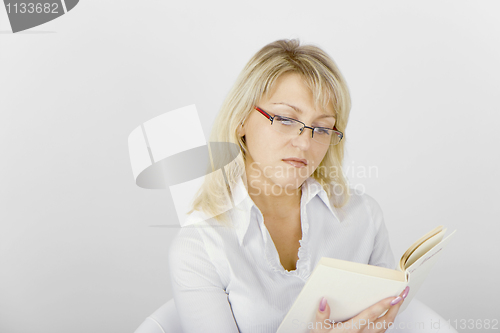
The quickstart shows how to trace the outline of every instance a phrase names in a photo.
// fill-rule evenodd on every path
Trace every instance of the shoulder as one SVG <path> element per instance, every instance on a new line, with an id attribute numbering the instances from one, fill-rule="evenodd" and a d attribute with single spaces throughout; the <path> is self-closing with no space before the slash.
<path id="1" fill-rule="evenodd" d="M 353 188 L 349 188 L 349 198 L 346 203 L 342 206 L 335 205 L 336 201 L 335 195 L 332 195 L 332 207 L 342 219 L 357 219 L 365 221 L 369 221 L 375 224 L 378 229 L 380 222 L 383 217 L 382 210 L 378 202 L 370 195 L 363 191 L 357 190 Z"/>
<path id="2" fill-rule="evenodd" d="M 171 244 L 169 250 L 169 257 L 173 260 L 177 260 L 181 258 L 185 260 L 190 259 L 212 258 L 221 255 L 221 250 L 229 244 L 234 236 L 231 228 L 221 225 L 216 219 L 212 218 L 201 212 L 195 211 L 187 217 L 185 226 L 181 227 Z"/>
<path id="3" fill-rule="evenodd" d="M 377 214 L 381 214 L 382 210 L 378 202 L 371 196 L 365 192 L 364 191 L 360 191 L 352 190 L 353 194 L 352 197 L 359 202 L 359 204 L 364 206 L 369 214 L 372 216 Z"/>
<path id="4" fill-rule="evenodd" d="M 170 246 L 169 252 L 170 256 L 179 256 L 186 257 L 197 253 L 203 250 L 204 246 L 204 241 L 200 231 L 210 226 L 210 223 L 205 215 L 199 211 L 195 211 L 187 216 L 184 224 L 179 229 Z"/>
<path id="5" fill-rule="evenodd" d="M 177 234 L 174 238 L 169 247 L 169 260 L 171 264 L 180 264 L 184 261 L 185 263 L 188 258 L 196 257 L 201 255 L 205 252 L 204 247 L 204 243 L 202 238 L 198 230 L 198 228 L 193 225 L 189 226 L 182 227 L 178 230 Z"/>

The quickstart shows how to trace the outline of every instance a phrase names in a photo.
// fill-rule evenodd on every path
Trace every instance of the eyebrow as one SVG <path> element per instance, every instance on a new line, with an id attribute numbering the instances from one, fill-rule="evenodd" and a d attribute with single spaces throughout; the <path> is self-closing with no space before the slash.
<path id="1" fill-rule="evenodd" d="M 284 105 L 289 107 L 293 109 L 300 114 L 304 113 L 303 112 L 302 110 L 297 107 L 286 103 L 280 102 L 278 103 L 274 103 L 272 104 L 279 105 Z M 319 118 L 326 118 L 330 117 L 335 118 L 335 116 L 333 115 L 323 114 L 318 117 Z"/>

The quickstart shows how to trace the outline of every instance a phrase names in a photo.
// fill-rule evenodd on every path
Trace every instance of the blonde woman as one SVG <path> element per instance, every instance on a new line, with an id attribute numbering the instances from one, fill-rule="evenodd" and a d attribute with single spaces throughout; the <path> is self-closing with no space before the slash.
<path id="1" fill-rule="evenodd" d="M 226 99 L 215 121 L 210 141 L 235 143 L 242 153 L 221 172 L 209 176 L 196 196 L 190 217 L 199 221 L 181 229 L 170 248 L 169 262 L 174 300 L 185 333 L 211 332 L 224 333 L 275 332 L 319 260 L 322 256 L 393 268 L 394 261 L 380 207 L 370 196 L 350 190 L 342 172 L 346 127 L 350 109 L 350 97 L 346 83 L 333 60 L 319 47 L 301 44 L 296 40 L 280 40 L 264 46 L 246 65 Z M 405 290 L 401 296 L 384 299 L 358 315 L 356 319 L 392 322 L 409 290 Z M 326 298 L 318 302 L 316 322 L 324 324 L 331 314 Z M 351 329 L 315 325 L 311 332 L 345 331 L 356 332 L 368 331 L 367 327 Z M 385 328 L 369 332 L 384 332 Z"/>

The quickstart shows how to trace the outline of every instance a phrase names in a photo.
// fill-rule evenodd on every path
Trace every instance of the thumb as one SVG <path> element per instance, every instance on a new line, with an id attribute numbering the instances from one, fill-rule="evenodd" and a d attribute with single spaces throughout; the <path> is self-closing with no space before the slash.
<path id="1" fill-rule="evenodd" d="M 318 309 L 316 313 L 315 323 L 312 324 L 314 324 L 310 332 L 318 333 L 330 331 L 333 327 L 333 325 L 330 321 L 329 319 L 330 315 L 330 308 L 328 304 L 327 300 L 324 296 L 319 303 Z"/>

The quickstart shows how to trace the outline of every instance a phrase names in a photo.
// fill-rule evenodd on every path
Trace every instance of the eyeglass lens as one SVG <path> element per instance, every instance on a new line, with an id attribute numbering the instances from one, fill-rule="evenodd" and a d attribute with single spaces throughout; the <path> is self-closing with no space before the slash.
<path id="1" fill-rule="evenodd" d="M 302 123 L 296 120 L 289 118 L 283 117 L 276 115 L 272 123 L 272 128 L 281 133 L 292 136 L 299 135 L 301 134 L 301 129 L 306 130 L 306 129 Z M 335 145 L 340 142 L 341 138 L 333 129 L 324 128 L 320 127 L 315 127 L 313 135 L 312 133 L 312 138 L 314 141 L 324 145 Z"/>

